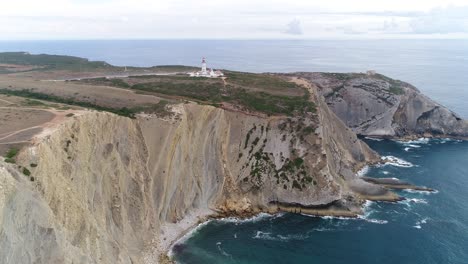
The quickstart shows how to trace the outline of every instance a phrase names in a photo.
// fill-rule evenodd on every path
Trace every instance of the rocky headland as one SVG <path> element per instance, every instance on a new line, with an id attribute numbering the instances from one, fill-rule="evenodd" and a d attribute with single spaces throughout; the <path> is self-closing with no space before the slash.
<path id="1" fill-rule="evenodd" d="M 468 123 L 450 110 L 427 97 L 412 85 L 402 81 L 392 79 L 377 73 L 297 73 L 294 74 L 310 81 L 317 87 L 320 94 L 324 96 L 327 104 L 340 119 L 357 134 L 376 137 L 399 138 L 436 137 L 449 137 L 466 139 L 468 135 Z"/>
<path id="2" fill-rule="evenodd" d="M 392 85 L 394 80 L 360 74 L 297 73 L 284 75 L 228 73 L 225 80 L 193 80 L 186 77 L 165 77 L 155 76 L 93 79 L 45 85 L 15 72 L 0 80 L 2 92 L 11 96 L 1 100 L 11 102 L 5 108 L 17 107 L 22 97 L 39 99 L 44 105 L 51 101 L 79 107 L 64 110 L 60 118 L 25 140 L 18 151 L 9 150 L 0 161 L 0 254 L 2 263 L 164 263 L 170 261 L 166 254 L 170 246 L 187 230 L 210 217 L 247 217 L 263 212 L 271 213 L 284 212 L 353 217 L 359 216 L 366 200 L 391 201 L 402 199 L 390 189 L 420 189 L 412 184 L 390 179 L 377 180 L 359 176 L 357 172 L 365 166 L 381 162 L 381 157 L 356 135 L 399 137 L 434 136 L 467 137 L 467 123 L 448 110 L 425 97 L 411 85 L 400 82 L 399 90 Z M 112 108 L 112 102 L 103 90 L 122 89 L 130 100 L 121 108 Z M 84 91 L 103 92 L 99 102 L 77 92 L 81 84 Z M 28 128 L 3 133 L 2 144 L 18 143 L 4 141 Z M 55 111 L 60 112 L 63 106 L 53 105 Z M 154 104 L 140 107 L 142 101 Z M 25 90 L 24 84 L 34 89 Z"/>

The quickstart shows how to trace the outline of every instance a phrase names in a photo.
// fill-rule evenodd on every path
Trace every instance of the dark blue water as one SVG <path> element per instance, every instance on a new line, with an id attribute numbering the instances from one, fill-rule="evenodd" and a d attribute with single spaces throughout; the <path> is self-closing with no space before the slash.
<path id="1" fill-rule="evenodd" d="M 184 243 L 174 248 L 176 260 L 182 263 L 305 263 L 386 263 L 390 264 L 399 263 L 427 264 L 434 263 L 468 263 L 468 142 L 436 140 L 405 144 L 392 141 L 368 141 L 370 145 L 382 155 L 393 156 L 403 159 L 401 164 L 387 165 L 370 169 L 366 174 L 378 177 L 395 177 L 417 184 L 434 188 L 439 191 L 434 194 L 419 192 L 412 193 L 403 191 L 398 193 L 409 199 L 403 202 L 395 203 L 374 202 L 370 204 L 363 219 L 350 219 L 323 218 L 289 214 L 278 216 L 266 216 L 250 221 L 212 221 L 200 228 Z"/>
<path id="2" fill-rule="evenodd" d="M 96 40 L 94 41 L 0 41 L 0 51 L 27 51 L 33 53 L 47 53 L 73 55 L 96 60 L 103 60 L 116 65 L 148 66 L 157 65 L 178 64 L 199 66 L 201 57 L 207 57 L 209 65 L 216 68 L 256 72 L 328 71 L 333 72 L 363 72 L 372 68 L 391 77 L 409 82 L 421 89 L 424 93 L 468 119 L 468 109 L 465 102 L 468 97 L 468 40 L 360 40 L 336 41 L 314 40 L 154 40 Z"/>
<path id="3" fill-rule="evenodd" d="M 367 141 L 372 147 L 384 156 L 394 156 L 403 160 L 399 164 L 370 169 L 366 174 L 377 177 L 394 177 L 438 190 L 437 194 L 399 192 L 409 200 L 399 203 L 370 203 L 362 219 L 350 220 L 312 217 L 289 214 L 272 217 L 261 217 L 253 221 L 244 222 L 230 221 L 212 221 L 200 228 L 184 243 L 175 248 L 176 259 L 183 263 L 398 263 L 468 263 L 468 142 L 432 140 L 404 144 L 392 141 Z M 211 67 L 254 72 L 326 71 L 337 72 L 358 72 L 373 69 L 394 78 L 412 83 L 426 94 L 464 117 L 468 117 L 468 40 L 420 40 L 292 41 L 170 40 L 123 41 L 0 41 L 0 51 L 27 51 L 33 53 L 65 54 L 106 61 L 116 65 L 148 66 L 173 64 L 198 65 L 201 57 L 206 56 Z"/>

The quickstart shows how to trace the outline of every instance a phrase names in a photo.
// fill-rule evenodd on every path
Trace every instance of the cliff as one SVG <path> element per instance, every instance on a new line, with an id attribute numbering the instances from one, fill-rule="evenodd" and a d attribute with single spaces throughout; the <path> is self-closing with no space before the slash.
<path id="1" fill-rule="evenodd" d="M 312 98 L 318 110 L 299 117 L 261 117 L 204 105 L 189 103 L 172 106 L 173 116 L 160 117 L 142 114 L 133 119 L 106 113 L 90 111 L 66 120 L 49 133 L 37 138 L 36 143 L 20 152 L 17 158 L 17 165 L 0 161 L 0 254 L 2 263 L 155 263 L 168 246 L 182 231 L 206 216 L 215 214 L 245 216 L 263 211 L 272 212 L 294 208 L 319 211 L 321 207 L 331 206 L 351 215 L 359 213 L 361 198 L 375 195 L 394 198 L 393 194 L 384 189 L 358 179 L 355 172 L 368 162 L 376 162 L 379 157 L 334 115 L 317 91 L 313 91 Z M 32 174 L 26 177 L 24 167 Z"/>
<path id="2" fill-rule="evenodd" d="M 468 138 L 468 122 L 462 119 L 448 109 L 425 96 L 415 87 L 407 83 L 389 78 L 379 74 L 337 73 L 297 73 L 296 75 L 306 79 L 318 87 L 319 92 L 323 95 L 328 105 L 341 120 L 356 133 L 361 135 L 387 137 L 419 137 L 426 136 Z"/>

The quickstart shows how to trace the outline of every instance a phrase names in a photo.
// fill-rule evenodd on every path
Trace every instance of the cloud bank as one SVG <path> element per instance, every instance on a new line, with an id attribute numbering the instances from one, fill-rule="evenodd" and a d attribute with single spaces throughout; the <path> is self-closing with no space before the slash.
<path id="1" fill-rule="evenodd" d="M 213 39 L 238 38 L 242 39 L 289 38 L 346 38 L 468 38 L 468 0 L 400 0 L 384 1 L 362 0 L 347 1 L 341 0 L 314 1 L 306 0 L 241 0 L 232 1 L 206 0 L 202 1 L 184 0 L 63 0 L 16 0 L 14 1 L 2 1 L 0 11 L 0 39 L 8 40 L 21 39 L 140 39 L 163 38 L 208 38 Z"/>

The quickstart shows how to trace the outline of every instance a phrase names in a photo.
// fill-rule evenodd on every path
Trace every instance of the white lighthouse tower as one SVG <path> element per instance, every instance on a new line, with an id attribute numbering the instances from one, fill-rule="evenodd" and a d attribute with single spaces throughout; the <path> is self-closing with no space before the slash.
<path id="1" fill-rule="evenodd" d="M 201 71 L 202 75 L 206 75 L 207 73 L 207 66 L 205 58 L 203 56 L 202 61 L 202 66 Z"/>
<path id="2" fill-rule="evenodd" d="M 207 66 L 206 60 L 203 56 L 202 61 L 201 71 L 192 72 L 188 72 L 189 76 L 194 77 L 200 77 L 215 78 L 224 76 L 224 75 L 221 71 L 217 70 L 212 69 L 214 68 L 208 69 Z"/>

